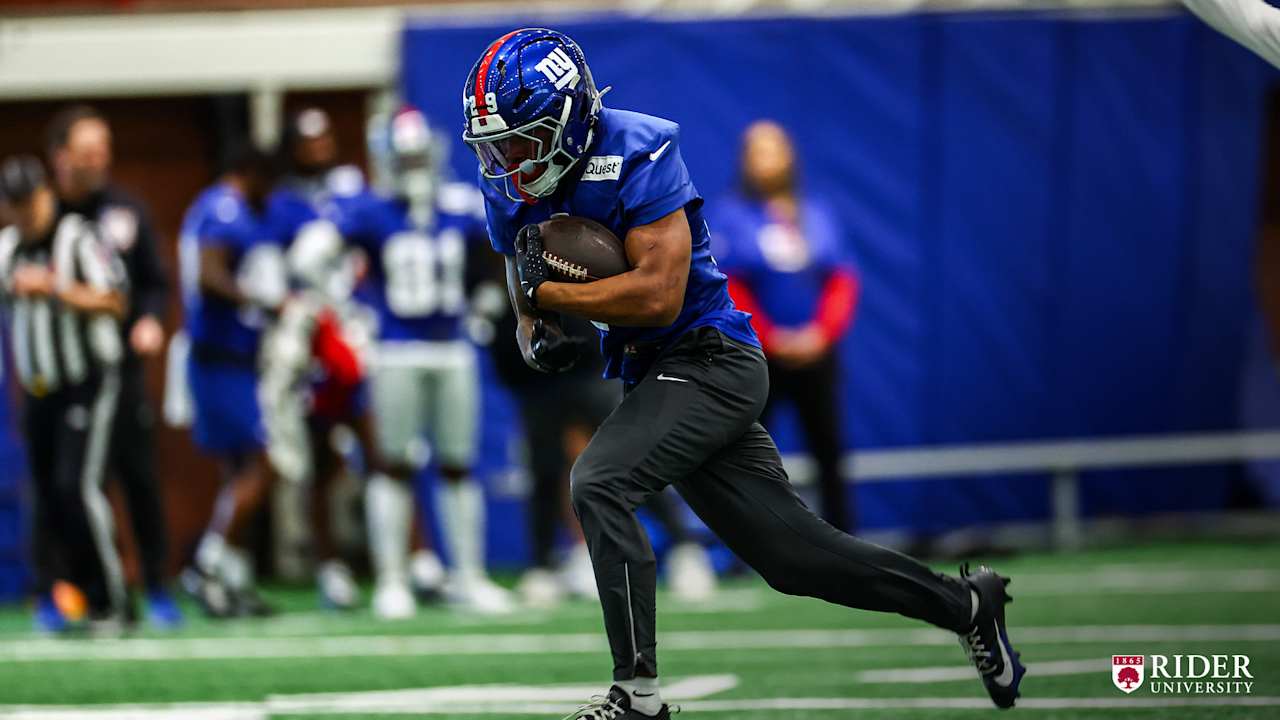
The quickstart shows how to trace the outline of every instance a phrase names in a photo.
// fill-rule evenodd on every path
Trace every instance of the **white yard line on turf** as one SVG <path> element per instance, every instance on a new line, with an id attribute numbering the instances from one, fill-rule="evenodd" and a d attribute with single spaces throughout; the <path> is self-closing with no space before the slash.
<path id="1" fill-rule="evenodd" d="M 603 634 L 581 633 L 577 634 L 483 634 L 440 636 L 348 636 L 334 637 L 159 639 L 105 639 L 82 641 L 51 638 L 0 641 L 0 662 L 168 661 L 187 660 L 379 657 L 397 656 L 532 655 L 598 653 L 607 649 Z M 722 650 L 937 646 L 954 644 L 955 636 L 939 629 L 907 629 L 839 630 L 832 629 L 751 631 L 739 630 L 670 632 L 658 637 L 664 651 L 711 651 Z M 1117 625 L 1105 626 L 1015 627 L 1019 645 L 1142 642 L 1280 642 L 1280 625 Z"/>
<path id="2" fill-rule="evenodd" d="M 267 700 L 266 707 L 272 714 L 403 713 L 419 712 L 421 708 L 449 706 L 455 709 L 482 706 L 517 706 L 532 703 L 564 703 L 556 706 L 560 711 L 584 702 L 593 695 L 603 694 L 604 688 L 598 684 L 588 685 L 556 685 L 538 686 L 516 685 L 480 685 L 369 692 L 273 696 Z M 735 675 L 696 676 L 675 681 L 663 687 L 663 698 L 672 701 L 695 700 L 733 689 L 739 682 Z"/>

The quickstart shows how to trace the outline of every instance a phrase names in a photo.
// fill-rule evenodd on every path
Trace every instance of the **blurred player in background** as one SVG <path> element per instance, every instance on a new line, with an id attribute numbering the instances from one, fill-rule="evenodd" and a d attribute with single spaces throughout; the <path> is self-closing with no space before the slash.
<path id="1" fill-rule="evenodd" d="M 155 358 L 165 346 L 162 319 L 167 299 L 168 281 L 159 253 L 159 242 L 146 206 L 110 181 L 113 154 L 111 130 L 104 116 L 91 106 L 75 105 L 60 111 L 47 127 L 47 151 L 55 185 L 63 211 L 76 213 L 97 225 L 99 234 L 122 259 L 127 275 L 128 314 L 121 326 L 125 349 L 117 417 L 114 424 L 110 464 L 121 482 L 141 562 L 149 619 L 155 627 L 173 627 L 181 622 L 181 615 L 168 590 L 166 581 L 168 544 L 167 527 L 156 467 L 155 415 L 145 390 L 144 359 Z"/>
<path id="2" fill-rule="evenodd" d="M 275 171 L 271 159 L 248 145 L 236 152 L 225 175 L 198 196 L 184 217 L 179 246 L 180 265 L 186 330 L 192 344 L 187 377 L 194 404 L 194 440 L 201 449 L 217 458 L 225 481 L 209 525 L 197 548 L 194 567 L 183 573 L 183 584 L 210 616 L 261 615 L 271 611 L 254 590 L 251 559 L 241 547 L 247 523 L 267 498 L 274 477 L 264 449 L 266 438 L 258 397 L 258 357 L 260 334 L 284 298 L 284 270 L 278 246 L 271 242 L 262 214 Z"/>
<path id="3" fill-rule="evenodd" d="M 364 298 L 378 314 L 378 337 L 373 370 L 373 402 L 379 446 L 390 472 L 371 483 L 369 499 L 370 521 L 401 533 L 374 548 L 379 574 L 374 610 L 382 600 L 384 614 L 406 609 L 403 581 L 403 532 L 398 530 L 409 522 L 414 474 L 432 457 L 439 471 L 435 508 L 452 563 L 444 594 L 451 603 L 479 612 L 500 613 L 514 609 L 509 593 L 489 580 L 485 567 L 485 502 L 482 487 L 471 475 L 476 449 L 480 394 L 475 349 L 462 330 L 468 303 L 468 252 L 483 245 L 482 202 L 474 186 L 442 182 L 442 146 L 420 111 L 405 106 L 392 114 L 375 118 L 369 134 L 376 179 L 386 198 L 384 202 L 365 205 L 340 223 L 346 237 L 364 250 L 369 260 L 369 282 Z"/>
<path id="4" fill-rule="evenodd" d="M 123 269 L 109 247 L 98 239 L 90 221 L 75 213 L 59 213 L 57 198 L 36 157 L 19 155 L 0 163 L 0 200 L 15 223 L 0 232 L 0 292 L 9 312 L 12 349 L 17 377 L 25 396 L 24 437 L 33 484 L 37 628 L 58 631 L 65 625 L 51 598 L 55 573 L 64 568 L 86 595 L 91 629 L 118 629 L 126 606 L 123 569 L 115 546 L 111 510 L 101 486 L 120 389 L 119 367 L 122 356 L 119 324 L 126 315 Z"/>
<path id="5" fill-rule="evenodd" d="M 830 207 L 819 198 L 798 188 L 795 150 L 784 128 L 768 120 L 752 124 L 742 135 L 739 191 L 719 201 L 710 215 L 710 225 L 715 229 L 713 250 L 723 272 L 729 277 L 729 291 L 736 305 L 750 315 L 769 362 L 770 395 L 764 415 L 767 419 L 781 401 L 793 403 L 817 466 L 823 518 L 839 529 L 853 531 L 846 488 L 841 472 L 842 428 L 838 402 L 839 372 L 838 343 L 852 323 L 858 295 L 858 279 L 846 247 L 848 240 Z"/>
<path id="6" fill-rule="evenodd" d="M 348 234 L 361 232 L 357 225 L 371 214 L 363 209 L 383 207 L 387 202 L 370 191 L 360 170 L 353 165 L 339 164 L 339 148 L 329 115 L 319 108 L 305 108 L 289 116 L 284 127 L 280 163 L 288 170 L 271 194 L 268 204 L 268 221 L 273 237 L 287 248 L 307 234 L 333 234 L 347 240 Z M 425 533 L 416 532 L 416 539 L 422 544 L 406 574 L 406 543 L 414 528 L 413 493 L 402 496 L 394 482 L 378 468 L 368 468 L 372 471 L 365 486 L 370 548 L 379 581 L 373 599 L 374 614 L 383 619 L 395 619 L 410 616 L 416 607 L 409 582 L 424 595 L 439 593 L 443 585 L 444 569 L 435 553 L 425 546 Z M 311 445 L 318 460 L 337 460 L 324 422 L 310 422 Z M 322 564 L 320 582 L 322 589 L 333 581 L 328 569 Z M 326 491 L 316 484 L 313 494 L 313 501 Z"/>
<path id="7" fill-rule="evenodd" d="M 340 558 L 332 535 L 331 490 L 345 466 L 331 439 L 337 427 L 349 427 L 356 436 L 366 470 L 379 467 L 367 407 L 363 353 L 367 352 L 369 331 L 351 297 L 357 273 L 343 239 L 331 223 L 310 223 L 295 237 L 285 257 L 294 289 L 284 304 L 278 319 L 264 335 L 261 356 L 262 378 L 260 395 L 268 431 L 268 454 L 281 478 L 297 483 L 310 482 L 310 524 L 317 563 L 317 583 L 323 607 L 353 609 L 360 595 L 350 570 Z"/>
<path id="8" fill-rule="evenodd" d="M 668 719 L 671 710 L 661 699 L 656 656 L 656 562 L 650 545 L 634 514 L 638 505 L 672 484 L 709 527 L 776 589 L 854 608 L 902 614 L 957 633 L 993 702 L 1010 708 L 1017 699 L 1022 670 L 1004 629 L 1005 581 L 985 566 L 957 577 L 938 574 L 911 558 L 842 533 L 813 514 L 794 493 L 772 439 L 758 420 L 767 400 L 768 368 L 747 314 L 735 309 L 711 253 L 702 202 L 679 153 L 679 126 L 654 116 L 604 108 L 581 48 L 561 32 L 532 28 L 511 32 L 488 45 L 463 84 L 464 138 L 478 156 L 492 246 L 506 256 L 511 302 L 519 317 L 516 339 L 528 365 L 551 373 L 572 366 L 579 351 L 558 325 L 560 312 L 587 317 L 601 326 L 606 375 L 622 379 L 625 398 L 598 430 L 573 467 L 571 495 L 590 549 L 613 659 L 613 687 L 575 712 L 573 717 L 599 720 Z M 631 270 L 593 282 L 571 283 L 551 281 L 538 223 L 562 211 L 600 222 L 623 242 Z"/>

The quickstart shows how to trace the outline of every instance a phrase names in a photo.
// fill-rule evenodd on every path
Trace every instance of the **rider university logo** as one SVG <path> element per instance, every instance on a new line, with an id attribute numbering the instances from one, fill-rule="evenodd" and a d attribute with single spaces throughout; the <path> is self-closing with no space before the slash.
<path id="1" fill-rule="evenodd" d="M 1117 688 L 1126 693 L 1132 693 L 1141 686 L 1145 678 L 1145 669 L 1144 656 L 1112 655 L 1112 674 L 1113 682 Z"/>

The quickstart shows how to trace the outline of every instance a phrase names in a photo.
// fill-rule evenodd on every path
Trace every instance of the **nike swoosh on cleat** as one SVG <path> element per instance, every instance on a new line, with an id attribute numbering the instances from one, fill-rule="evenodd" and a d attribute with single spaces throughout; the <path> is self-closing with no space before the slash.
<path id="1" fill-rule="evenodd" d="M 660 381 L 664 380 L 669 381 L 683 383 L 688 383 L 689 380 L 667 375 L 660 373 L 656 379 Z"/>
<path id="2" fill-rule="evenodd" d="M 657 693 L 647 693 L 633 692 L 632 694 L 636 697 L 652 697 Z"/>
<path id="3" fill-rule="evenodd" d="M 992 678 L 994 682 L 1002 687 L 1009 687 L 1014 679 L 1014 672 L 1013 663 L 1007 648 L 1005 639 L 1000 632 L 998 622 L 993 621 L 993 626 L 996 632 L 997 643 L 1000 649 L 1003 665 L 1003 669 L 999 676 Z"/>
<path id="4" fill-rule="evenodd" d="M 655 161 L 664 153 L 671 143 L 672 141 L 668 140 L 654 152 L 650 153 L 649 158 L 651 161 Z"/>

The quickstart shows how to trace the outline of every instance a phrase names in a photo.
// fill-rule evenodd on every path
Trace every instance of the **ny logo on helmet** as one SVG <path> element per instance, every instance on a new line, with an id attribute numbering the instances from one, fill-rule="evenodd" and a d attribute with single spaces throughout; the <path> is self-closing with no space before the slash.
<path id="1" fill-rule="evenodd" d="M 557 47 L 545 58 L 536 65 L 536 69 L 545 75 L 549 81 L 553 82 L 557 89 L 562 89 L 578 80 L 578 69 L 562 48 Z"/>

